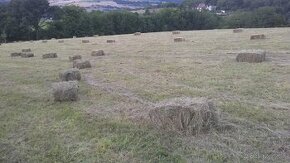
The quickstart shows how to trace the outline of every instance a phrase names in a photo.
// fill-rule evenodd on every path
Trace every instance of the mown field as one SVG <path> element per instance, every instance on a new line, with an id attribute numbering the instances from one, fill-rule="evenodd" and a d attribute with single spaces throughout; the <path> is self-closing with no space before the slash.
<path id="1" fill-rule="evenodd" d="M 139 36 L 129 35 L 123 35 L 68 39 L 64 39 L 64 43 L 60 43 L 56 40 L 49 40 L 46 44 L 40 41 L 2 44 L 0 48 L 0 162 L 139 162 L 290 162 L 290 28 L 274 28 L 270 29 L 246 29 L 241 33 L 234 33 L 230 30 L 183 31 L 178 35 L 174 35 L 170 32 L 152 33 L 143 34 Z M 148 111 L 155 103 L 175 97 L 206 97 L 212 100 L 220 111 L 220 123 L 226 127 L 195 136 L 186 136 L 171 132 L 157 130 L 151 126 L 148 120 Z M 84 60 L 90 60 L 93 68 L 81 70 L 83 80 L 79 83 L 80 99 L 76 102 L 54 102 L 51 93 L 51 83 L 59 81 L 59 72 L 72 67 L 68 57 L 75 54 L 81 54 Z M 247 49 L 261 49 L 267 51 L 267 61 L 262 63 L 238 63 L 234 60 L 238 52 Z M 10 53 L 20 51 L 25 48 L 31 48 L 35 58 L 11 58 Z M 249 40 L 251 34 L 266 34 L 267 40 Z M 107 55 L 99 57 L 91 57 L 91 51 L 103 49 Z M 56 52 L 59 56 L 55 59 L 42 59 L 42 54 Z M 178 43 L 173 42 L 174 37 L 184 37 L 187 41 Z M 106 43 L 106 39 L 115 39 L 116 43 Z M 84 39 L 89 39 L 90 43 L 84 44 L 80 42 Z"/>

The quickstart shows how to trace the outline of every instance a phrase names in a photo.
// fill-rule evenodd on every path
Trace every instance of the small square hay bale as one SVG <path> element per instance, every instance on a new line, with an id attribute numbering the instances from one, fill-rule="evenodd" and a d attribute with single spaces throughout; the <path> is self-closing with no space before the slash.
<path id="1" fill-rule="evenodd" d="M 259 34 L 257 35 L 251 35 L 250 40 L 264 39 L 266 39 L 266 36 L 263 34 Z"/>
<path id="2" fill-rule="evenodd" d="M 181 37 L 176 37 L 178 38 L 174 38 L 174 42 L 184 42 L 185 40 L 185 38 Z"/>
<path id="3" fill-rule="evenodd" d="M 211 101 L 205 98 L 190 98 L 187 97 L 183 98 L 176 98 L 167 100 L 162 102 L 158 104 L 154 108 L 149 111 L 149 117 L 153 125 L 158 128 L 167 130 L 176 131 L 183 134 L 188 135 L 194 135 L 207 132 L 211 129 L 217 127 L 219 122 L 219 114 L 216 108 Z"/>
<path id="4" fill-rule="evenodd" d="M 89 43 L 91 41 L 87 40 L 82 40 L 82 43 Z"/>
<path id="5" fill-rule="evenodd" d="M 180 34 L 180 31 L 172 31 L 172 33 L 173 35 Z"/>
<path id="6" fill-rule="evenodd" d="M 97 51 L 92 51 L 91 56 L 104 56 L 105 54 L 103 50 L 95 50 Z"/>
<path id="7" fill-rule="evenodd" d="M 81 74 L 79 70 L 80 69 L 73 68 L 71 69 L 69 69 L 59 73 L 59 76 L 62 81 L 70 81 L 79 80 L 77 81 L 81 80 Z"/>
<path id="8" fill-rule="evenodd" d="M 99 37 L 99 35 L 94 35 L 94 37 Z"/>
<path id="9" fill-rule="evenodd" d="M 51 40 L 56 40 L 56 38 L 51 38 Z"/>
<path id="10" fill-rule="evenodd" d="M 27 52 L 31 52 L 31 51 L 30 47 L 29 49 L 22 49 L 22 52 L 26 53 Z"/>
<path id="11" fill-rule="evenodd" d="M 78 98 L 78 82 L 76 81 L 66 81 L 64 82 L 53 83 L 52 85 L 53 91 L 54 101 L 60 102 L 67 101 L 76 101 Z"/>
<path id="12" fill-rule="evenodd" d="M 73 36 L 73 38 L 77 38 L 77 36 Z"/>
<path id="13" fill-rule="evenodd" d="M 233 33 L 239 33 L 243 32 L 243 29 L 239 28 L 235 28 L 237 29 L 233 29 Z"/>
<path id="14" fill-rule="evenodd" d="M 113 40 L 107 40 L 107 43 L 115 43 L 117 41 Z"/>
<path id="15" fill-rule="evenodd" d="M 12 52 L 10 56 L 13 57 L 17 57 L 21 56 L 22 53 L 14 52 L 13 54 Z"/>
<path id="16" fill-rule="evenodd" d="M 135 32 L 134 35 L 137 36 L 141 35 L 141 32 Z"/>
<path id="17" fill-rule="evenodd" d="M 236 58 L 236 61 L 239 62 L 245 62 L 254 63 L 258 63 L 262 62 L 266 60 L 266 52 L 262 50 L 246 50 L 248 51 L 243 51 L 238 54 Z"/>
<path id="18" fill-rule="evenodd" d="M 47 43 L 49 41 L 45 40 L 42 40 L 42 43 Z"/>
<path id="19" fill-rule="evenodd" d="M 90 62 L 89 61 L 75 60 L 73 63 L 73 68 L 83 69 L 87 68 L 91 68 L 92 67 Z"/>
<path id="20" fill-rule="evenodd" d="M 82 59 L 82 56 L 80 55 L 76 55 L 72 56 L 69 56 L 69 60 L 72 61 L 80 59 Z"/>
<path id="21" fill-rule="evenodd" d="M 48 54 L 43 54 L 42 57 L 43 59 L 50 58 L 57 58 L 57 56 L 58 58 L 57 53 L 46 53 Z"/>
<path id="22" fill-rule="evenodd" d="M 64 40 L 59 40 L 58 43 L 64 43 Z"/>
<path id="23" fill-rule="evenodd" d="M 23 58 L 27 58 L 34 57 L 34 54 L 32 53 L 21 53 L 21 57 Z"/>

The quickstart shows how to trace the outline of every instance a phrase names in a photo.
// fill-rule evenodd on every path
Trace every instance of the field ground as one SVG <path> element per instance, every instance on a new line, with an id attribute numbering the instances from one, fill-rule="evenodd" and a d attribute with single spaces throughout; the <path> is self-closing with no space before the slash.
<path id="1" fill-rule="evenodd" d="M 140 36 L 128 35 L 107 36 L 86 38 L 66 39 L 64 43 L 57 43 L 57 40 L 49 40 L 48 43 L 36 42 L 9 43 L 0 46 L 0 162 L 290 162 L 290 28 L 273 28 L 271 29 L 246 29 L 241 33 L 234 34 L 231 30 L 184 31 L 179 35 L 172 35 L 171 32 L 149 33 Z M 184 136 L 169 132 L 156 130 L 147 123 L 147 112 L 155 103 L 174 97 L 207 97 L 213 100 L 221 113 L 221 122 L 226 128 L 218 130 L 214 130 L 207 134 L 196 136 Z M 51 95 L 51 83 L 59 81 L 57 73 L 71 67 L 72 63 L 68 61 L 68 57 L 75 54 L 82 54 L 83 58 L 91 61 L 93 69 L 81 70 L 83 79 L 80 83 L 80 100 L 76 102 L 55 103 Z M 262 49 L 267 51 L 267 62 L 255 64 L 234 62 L 238 51 L 246 49 Z M 10 53 L 20 51 L 25 48 L 31 48 L 36 57 L 32 58 L 11 58 Z M 92 50 L 102 49 L 108 54 L 99 58 L 90 56 Z M 49 52 L 57 52 L 59 57 L 55 59 L 42 59 L 41 55 Z M 250 34 L 262 34 L 268 37 L 264 40 L 249 40 Z M 173 37 L 184 37 L 187 41 L 178 43 L 173 42 Z M 115 39 L 116 43 L 110 44 L 106 43 L 106 39 Z M 85 44 L 81 43 L 81 39 L 88 39 L 91 43 Z"/>

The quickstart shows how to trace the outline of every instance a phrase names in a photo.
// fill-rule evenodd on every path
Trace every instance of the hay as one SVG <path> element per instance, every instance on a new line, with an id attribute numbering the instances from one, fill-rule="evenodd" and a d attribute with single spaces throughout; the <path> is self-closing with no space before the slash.
<path id="1" fill-rule="evenodd" d="M 250 38 L 250 40 L 265 39 L 266 39 L 266 36 L 263 34 L 259 34 L 261 35 L 252 35 Z"/>
<path id="2" fill-rule="evenodd" d="M 21 56 L 22 53 L 14 52 L 15 53 L 11 53 L 10 56 L 13 57 L 17 57 Z"/>
<path id="3" fill-rule="evenodd" d="M 207 132 L 211 129 L 217 127 L 219 120 L 219 116 L 218 112 L 213 103 L 205 98 L 176 98 L 168 100 L 156 105 L 157 106 L 149 111 L 149 116 L 152 123 L 156 128 L 179 132 L 183 134 L 190 135 L 194 135 Z"/>
<path id="4" fill-rule="evenodd" d="M 30 47 L 29 49 L 22 49 L 22 52 L 26 53 L 27 52 L 31 52 L 31 51 Z"/>
<path id="5" fill-rule="evenodd" d="M 185 40 L 185 38 L 181 37 L 176 37 L 178 38 L 174 38 L 174 42 L 184 42 Z"/>
<path id="6" fill-rule="evenodd" d="M 239 28 L 235 29 L 233 29 L 233 33 L 239 33 L 243 32 L 243 29 Z"/>
<path id="7" fill-rule="evenodd" d="M 245 62 L 254 63 L 258 63 L 262 62 L 266 60 L 266 52 L 261 50 L 249 50 L 251 51 L 247 50 L 249 51 L 243 51 L 238 54 L 236 58 L 236 61 L 239 62 Z"/>
<path id="8" fill-rule="evenodd" d="M 77 38 L 77 36 L 73 36 L 73 38 Z"/>
<path id="9" fill-rule="evenodd" d="M 72 56 L 69 56 L 69 60 L 72 61 L 80 59 L 82 59 L 82 56 L 80 55 L 76 55 Z"/>
<path id="10" fill-rule="evenodd" d="M 95 51 L 92 51 L 91 56 L 104 56 L 105 54 L 103 50 L 99 50 Z"/>
<path id="11" fill-rule="evenodd" d="M 78 98 L 78 82 L 76 81 L 64 81 L 66 82 L 53 83 L 52 85 L 53 91 L 54 101 L 62 102 L 63 101 L 76 101 Z"/>
<path id="12" fill-rule="evenodd" d="M 75 68 L 71 68 L 73 69 L 69 69 L 59 73 L 59 78 L 60 76 L 61 81 L 68 81 L 81 80 L 81 74 L 79 70 Z"/>
<path id="13" fill-rule="evenodd" d="M 64 40 L 59 40 L 58 43 L 64 43 Z"/>
<path id="14" fill-rule="evenodd" d="M 94 35 L 94 37 L 99 37 L 99 35 Z"/>
<path id="15" fill-rule="evenodd" d="M 107 40 L 107 43 L 115 43 L 117 41 L 113 40 Z"/>
<path id="16" fill-rule="evenodd" d="M 75 60 L 73 63 L 73 68 L 83 69 L 87 68 L 91 68 L 92 67 L 90 62 L 89 61 Z"/>
<path id="17" fill-rule="evenodd" d="M 27 58 L 34 57 L 34 54 L 32 53 L 21 53 L 21 57 L 23 58 Z"/>
<path id="18" fill-rule="evenodd" d="M 172 31 L 172 33 L 173 35 L 180 34 L 180 31 Z"/>
<path id="19" fill-rule="evenodd" d="M 141 35 L 141 32 L 135 32 L 134 35 L 137 36 Z"/>
<path id="20" fill-rule="evenodd" d="M 57 58 L 57 56 L 58 58 L 57 53 L 46 53 L 48 54 L 43 54 L 42 57 L 43 59 L 50 58 Z"/>
<path id="21" fill-rule="evenodd" d="M 42 43 L 47 43 L 49 41 L 45 40 L 42 40 Z"/>
<path id="22" fill-rule="evenodd" d="M 82 40 L 82 43 L 89 43 L 91 41 L 87 40 Z"/>

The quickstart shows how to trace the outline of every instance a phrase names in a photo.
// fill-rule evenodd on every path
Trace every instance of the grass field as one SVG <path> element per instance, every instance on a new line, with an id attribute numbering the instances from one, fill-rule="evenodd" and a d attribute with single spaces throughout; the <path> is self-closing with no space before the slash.
<path id="1" fill-rule="evenodd" d="M 234 34 L 231 30 L 184 31 L 179 35 L 172 35 L 171 32 L 149 33 L 140 36 L 124 35 L 69 39 L 65 39 L 63 43 L 59 43 L 55 40 L 49 40 L 47 44 L 40 41 L 4 44 L 0 45 L 0 162 L 139 162 L 290 162 L 290 28 L 274 28 L 270 29 L 246 29 L 241 33 Z M 148 111 L 155 103 L 174 97 L 206 97 L 211 99 L 219 109 L 221 113 L 221 124 L 226 127 L 206 134 L 195 136 L 184 136 L 174 133 L 154 129 L 148 122 Z M 68 57 L 75 54 L 81 54 L 83 58 L 91 61 L 93 68 L 82 70 L 82 80 L 80 84 L 80 99 L 76 102 L 54 102 L 51 93 L 51 83 L 59 81 L 58 73 L 73 66 Z M 238 52 L 246 49 L 261 49 L 267 51 L 267 62 L 255 64 L 234 62 Z M 11 58 L 10 53 L 20 51 L 25 48 L 31 48 L 36 57 L 32 58 Z M 57 52 L 59 57 L 55 59 L 42 59 L 41 55 L 49 52 Z M 266 34 L 267 40 L 249 40 L 251 34 Z M 107 55 L 100 57 L 91 57 L 91 51 L 103 49 Z M 173 42 L 173 37 L 184 37 L 187 41 L 178 43 Z M 117 43 L 107 44 L 106 39 L 115 39 Z M 91 42 L 87 44 L 81 43 L 81 39 L 87 39 Z"/>

